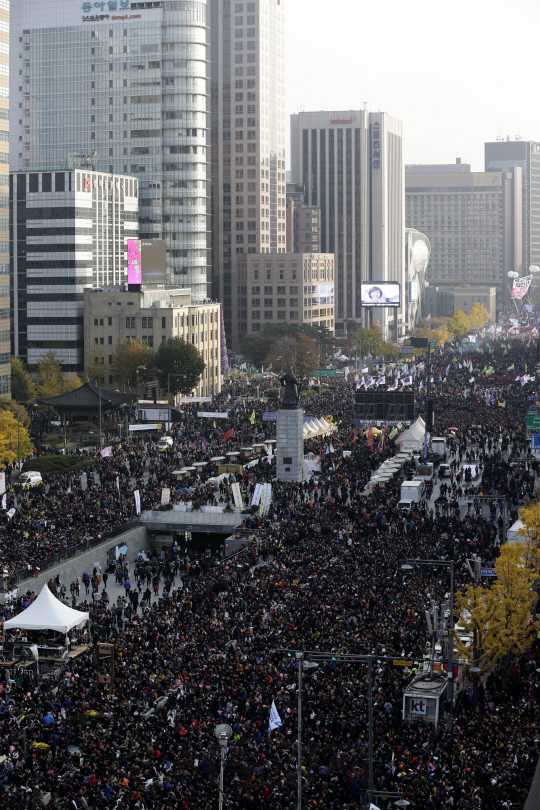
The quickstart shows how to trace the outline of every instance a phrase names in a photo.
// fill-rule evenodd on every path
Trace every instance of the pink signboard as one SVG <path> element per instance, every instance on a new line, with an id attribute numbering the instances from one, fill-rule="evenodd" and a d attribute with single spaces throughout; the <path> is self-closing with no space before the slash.
<path id="1" fill-rule="evenodd" d="M 141 245 L 141 241 L 134 239 L 128 239 L 127 245 L 128 257 L 128 284 L 142 284 Z"/>

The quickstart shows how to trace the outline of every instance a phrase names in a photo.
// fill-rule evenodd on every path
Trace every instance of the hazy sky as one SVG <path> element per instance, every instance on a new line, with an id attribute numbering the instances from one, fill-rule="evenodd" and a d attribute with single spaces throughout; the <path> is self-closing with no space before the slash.
<path id="1" fill-rule="evenodd" d="M 483 144 L 500 135 L 540 141 L 540 42 L 538 36 L 540 9 L 538 0 L 396 0 L 286 0 L 286 97 L 287 127 L 290 114 L 297 111 L 362 109 L 365 101 L 369 111 L 384 111 L 403 121 L 405 163 L 447 163 L 460 157 L 476 171 L 484 170 Z"/>

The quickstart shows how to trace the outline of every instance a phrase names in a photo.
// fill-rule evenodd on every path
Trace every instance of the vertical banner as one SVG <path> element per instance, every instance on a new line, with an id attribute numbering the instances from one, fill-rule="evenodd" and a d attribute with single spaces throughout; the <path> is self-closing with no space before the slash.
<path id="1" fill-rule="evenodd" d="M 6 481 L 5 472 L 0 472 L 0 495 L 5 493 L 6 491 Z"/>
<path id="2" fill-rule="evenodd" d="M 139 515 L 141 514 L 141 507 L 140 494 L 139 490 L 135 490 L 134 492 L 134 496 L 136 509 L 136 514 Z"/>
<path id="3" fill-rule="evenodd" d="M 257 483 L 252 497 L 251 505 L 254 506 L 258 506 L 260 502 L 260 499 L 263 485 L 259 483 Z"/>
<path id="4" fill-rule="evenodd" d="M 272 498 L 272 487 L 270 483 L 265 483 L 263 489 L 264 499 L 263 512 L 263 516 L 267 515 L 269 511 Z"/>
<path id="5" fill-rule="evenodd" d="M 267 492 L 266 491 L 266 485 L 263 485 L 261 492 L 259 506 L 259 516 L 262 517 L 264 512 L 265 502 Z"/>
<path id="6" fill-rule="evenodd" d="M 242 509 L 244 504 L 243 503 L 242 493 L 241 492 L 239 483 L 235 482 L 232 486 L 232 491 L 235 504 L 236 508 Z"/>
<path id="7" fill-rule="evenodd" d="M 164 505 L 168 504 L 170 501 L 170 488 L 162 488 L 161 497 L 161 504 Z"/>
<path id="8" fill-rule="evenodd" d="M 511 297 L 513 298 L 522 299 L 527 293 L 529 289 L 532 279 L 532 274 L 518 279 L 514 279 L 512 288 Z"/>

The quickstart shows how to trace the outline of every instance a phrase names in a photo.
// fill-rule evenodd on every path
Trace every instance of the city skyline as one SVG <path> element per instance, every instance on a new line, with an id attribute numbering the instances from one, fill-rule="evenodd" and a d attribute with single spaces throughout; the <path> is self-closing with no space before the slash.
<path id="1" fill-rule="evenodd" d="M 309 16 L 300 3 L 286 3 L 286 116 L 302 111 L 362 109 L 365 102 L 369 110 L 387 112 L 404 123 L 404 163 L 452 163 L 458 155 L 476 171 L 484 171 L 484 142 L 495 141 L 499 135 L 513 140 L 518 133 L 523 140 L 540 140 L 540 114 L 528 100 L 534 98 L 536 70 L 535 25 L 521 26 L 519 38 L 505 40 L 502 50 L 501 26 L 508 14 L 508 7 L 499 0 L 489 3 L 478 0 L 472 5 L 459 0 L 451 5 L 446 3 L 435 5 L 424 0 L 416 0 L 413 14 L 409 5 L 393 0 L 359 6 L 351 0 L 336 0 L 329 15 L 321 0 L 312 0 Z M 519 7 L 522 20 L 537 20 L 538 10 L 531 0 L 522 0 Z"/>

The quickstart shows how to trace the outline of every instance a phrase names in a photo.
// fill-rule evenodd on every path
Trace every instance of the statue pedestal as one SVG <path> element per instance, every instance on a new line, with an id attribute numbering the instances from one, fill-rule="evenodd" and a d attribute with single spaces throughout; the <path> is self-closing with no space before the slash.
<path id="1" fill-rule="evenodd" d="M 303 437 L 304 415 L 302 408 L 289 409 L 278 409 L 276 421 L 276 447 L 277 479 L 288 481 L 305 481 L 308 477 L 307 466 L 304 461 L 304 441 Z"/>

